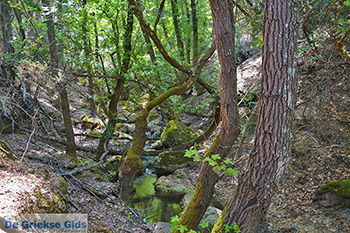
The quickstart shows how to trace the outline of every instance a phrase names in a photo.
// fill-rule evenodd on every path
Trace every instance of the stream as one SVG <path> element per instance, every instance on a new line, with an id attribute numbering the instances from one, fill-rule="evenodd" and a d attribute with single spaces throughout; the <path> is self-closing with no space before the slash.
<path id="1" fill-rule="evenodd" d="M 131 200 L 131 206 L 141 214 L 149 222 L 170 222 L 170 218 L 175 215 L 179 215 L 181 213 L 181 209 L 180 205 L 181 199 L 168 198 L 163 196 L 159 196 L 155 190 L 155 184 L 158 178 L 153 172 L 152 163 L 154 158 L 146 156 L 148 157 L 143 158 L 144 163 L 147 167 L 144 175 L 135 179 L 134 184 L 135 192 Z"/>

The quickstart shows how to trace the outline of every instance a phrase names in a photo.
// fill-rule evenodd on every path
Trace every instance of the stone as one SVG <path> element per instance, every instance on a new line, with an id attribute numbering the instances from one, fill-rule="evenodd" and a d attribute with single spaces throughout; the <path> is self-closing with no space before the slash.
<path id="1" fill-rule="evenodd" d="M 185 144 L 193 139 L 199 135 L 192 129 L 188 127 L 176 120 L 172 120 L 168 122 L 168 123 L 165 127 L 163 132 L 160 137 L 161 140 L 163 145 L 167 147 L 173 147 Z"/>
<path id="2" fill-rule="evenodd" d="M 324 185 L 323 185 L 317 190 L 315 200 L 320 205 L 323 207 L 335 207 L 339 206 L 344 207 L 350 207 L 350 179 L 346 180 L 337 180 L 331 181 Z"/>
<path id="3" fill-rule="evenodd" d="M 157 223 L 152 223 L 150 227 L 151 228 L 153 233 L 170 233 L 171 231 L 171 224 L 166 222 L 155 222 Z"/>
<path id="4" fill-rule="evenodd" d="M 192 160 L 191 159 L 184 156 L 185 152 L 183 151 L 165 151 L 160 154 L 155 158 L 153 166 L 155 169 L 155 173 L 158 175 L 165 175 L 173 173 L 176 170 L 188 166 L 189 164 Z"/>

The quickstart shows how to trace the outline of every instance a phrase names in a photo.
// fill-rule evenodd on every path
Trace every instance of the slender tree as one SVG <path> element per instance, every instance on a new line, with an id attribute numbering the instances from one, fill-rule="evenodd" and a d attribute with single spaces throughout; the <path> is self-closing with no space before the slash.
<path id="1" fill-rule="evenodd" d="M 255 232 L 256 227 L 265 215 L 270 204 L 271 199 L 277 188 L 279 180 L 288 161 L 289 155 L 289 147 L 291 135 L 290 124 L 293 107 L 294 83 L 295 83 L 294 76 L 295 71 L 294 62 L 295 39 L 296 29 L 296 1 L 292 0 L 265 0 L 263 4 L 263 51 L 262 76 L 258 118 L 255 133 L 255 139 L 246 170 L 240 177 L 239 185 L 233 196 L 217 221 L 212 232 L 224 232 L 225 224 L 230 225 L 237 223 L 242 232 Z"/>
<path id="2" fill-rule="evenodd" d="M 231 0 L 209 0 L 212 11 L 213 23 L 213 33 L 214 41 L 217 51 L 220 65 L 221 75 L 219 84 L 220 88 L 220 107 L 222 123 L 219 134 L 215 138 L 213 143 L 206 154 L 206 156 L 210 156 L 214 154 L 219 154 L 223 160 L 230 150 L 232 145 L 239 135 L 239 118 L 237 102 L 237 85 L 234 40 L 234 35 L 235 31 L 234 24 L 233 6 Z M 178 224 L 186 226 L 189 229 L 194 229 L 198 226 L 210 203 L 214 191 L 214 187 L 217 181 L 217 174 L 213 171 L 213 167 L 207 162 L 203 162 L 200 172 L 195 192 L 190 202 L 180 220 Z M 176 229 L 172 232 L 178 232 Z"/>
<path id="3" fill-rule="evenodd" d="M 108 108 L 108 113 L 107 115 L 108 119 L 108 123 L 104 132 L 99 142 L 97 150 L 97 158 L 99 158 L 103 153 L 105 149 L 105 144 L 109 145 L 108 144 L 111 137 L 113 135 L 115 126 L 117 122 L 116 119 L 117 108 L 120 96 L 121 96 L 127 73 L 129 69 L 131 55 L 132 49 L 132 36 L 134 20 L 133 17 L 133 11 L 131 6 L 128 6 L 127 15 L 127 19 L 125 24 L 125 28 L 123 44 L 123 56 L 121 60 L 122 65 L 118 73 L 118 78 L 116 86 L 114 89 Z"/>
<path id="4" fill-rule="evenodd" d="M 67 141 L 66 146 L 66 153 L 73 158 L 77 159 L 76 147 L 73 128 L 70 113 L 68 96 L 66 88 L 64 82 L 59 82 L 56 87 L 60 96 L 61 110 L 63 117 L 66 137 Z M 55 29 L 53 19 L 53 15 L 51 12 L 48 16 L 47 23 L 47 30 L 49 46 L 49 50 L 51 59 L 51 71 L 54 76 L 58 76 L 59 60 L 56 43 Z M 50 8 L 50 4 L 49 0 L 43 0 L 43 5 Z"/>

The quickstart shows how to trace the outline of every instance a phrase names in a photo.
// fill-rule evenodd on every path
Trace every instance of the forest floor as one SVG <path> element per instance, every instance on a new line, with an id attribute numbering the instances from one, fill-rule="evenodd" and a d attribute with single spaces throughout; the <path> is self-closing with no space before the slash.
<path id="1" fill-rule="evenodd" d="M 349 82 L 346 78 L 350 71 L 348 66 L 344 73 L 336 80 L 329 80 L 337 83 L 331 91 L 326 88 L 312 96 L 307 94 L 308 98 L 319 98 L 324 107 L 331 106 L 327 116 L 322 111 L 316 104 L 310 105 L 300 104 L 296 116 L 291 160 L 286 170 L 277 193 L 274 198 L 265 218 L 256 232 L 350 232 L 350 208 L 322 208 L 314 200 L 316 190 L 323 184 L 336 179 L 342 180 L 350 178 L 350 170 L 349 119 L 341 117 L 348 111 L 350 104 L 349 93 L 344 89 L 350 86 Z M 64 153 L 64 147 L 57 143 L 48 143 L 34 136 L 29 143 L 29 149 L 22 162 L 20 159 L 25 150 L 30 132 L 26 134 L 18 131 L 12 134 L 2 135 L 1 140 L 5 146 L 0 150 L 11 151 L 14 156 L 14 160 L 0 155 L 0 217 L 7 218 L 30 210 L 34 211 L 40 201 L 39 192 L 52 198 L 52 189 L 62 192 L 60 180 L 61 174 L 69 170 L 72 163 Z M 66 177 L 68 195 L 63 199 L 68 211 L 74 213 L 89 213 L 89 232 L 111 232 L 115 233 L 130 232 L 134 233 L 143 232 L 153 232 L 152 227 L 145 224 L 142 216 L 120 200 L 118 193 L 118 184 L 111 181 L 111 175 L 106 171 L 87 170 L 79 174 Z M 239 87 L 246 91 L 255 86 L 259 79 L 260 58 L 256 56 L 243 63 L 238 73 L 245 80 L 251 80 L 249 85 L 240 78 Z M 308 93 L 313 93 L 308 85 L 314 86 L 313 80 L 305 81 L 309 76 L 318 77 L 322 85 L 323 80 L 319 74 L 326 71 L 313 67 L 303 67 L 305 74 L 299 79 L 306 82 L 299 88 L 299 96 Z M 238 177 L 225 176 L 216 186 L 225 200 L 229 199 L 237 182 Z M 73 96 L 73 120 L 80 120 L 84 112 L 79 106 L 84 101 L 77 96 Z M 243 169 L 252 143 L 252 136 L 250 134 L 240 161 L 239 169 Z M 199 164 L 192 164 L 188 171 L 194 186 L 199 170 Z M 78 152 L 82 162 L 92 161 L 93 156 L 91 152 Z M 83 145 L 96 145 L 96 140 L 82 136 L 78 141 Z M 125 140 L 114 147 L 126 147 L 131 140 Z M 300 98 L 299 103 L 309 103 L 306 98 Z M 81 128 L 76 128 L 76 132 L 82 133 Z"/>

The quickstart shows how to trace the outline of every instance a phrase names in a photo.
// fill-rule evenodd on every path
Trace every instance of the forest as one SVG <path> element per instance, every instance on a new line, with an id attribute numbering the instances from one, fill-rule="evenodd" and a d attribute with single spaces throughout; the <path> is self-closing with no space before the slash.
<path id="1" fill-rule="evenodd" d="M 294 232 L 350 233 L 350 0 L 52 0 L 0 0 L 0 232 L 184 233 L 231 232 L 263 233 Z M 51 215 L 51 224 L 39 223 Z M 33 215 L 35 219 L 31 226 L 28 222 Z M 59 225 L 64 216 L 69 221 Z M 71 230 L 61 232 L 63 226 Z"/>

